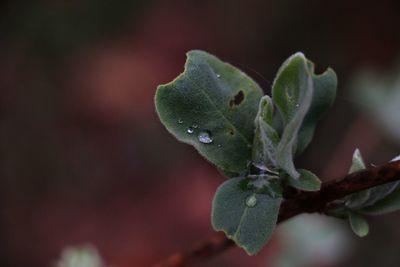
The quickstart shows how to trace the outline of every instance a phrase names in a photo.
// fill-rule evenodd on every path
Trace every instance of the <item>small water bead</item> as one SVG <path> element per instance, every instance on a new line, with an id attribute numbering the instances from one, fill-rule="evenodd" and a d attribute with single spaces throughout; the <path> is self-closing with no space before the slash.
<path id="1" fill-rule="evenodd" d="M 198 139 L 201 143 L 208 144 L 212 143 L 213 141 L 213 140 L 210 133 L 208 132 L 204 131 L 200 133 L 199 132 Z"/>
<path id="2" fill-rule="evenodd" d="M 193 124 L 192 126 L 194 129 L 198 128 L 198 125 L 197 124 Z"/>
<path id="3" fill-rule="evenodd" d="M 257 198 L 253 195 L 249 196 L 246 200 L 246 205 L 251 208 L 254 207 L 257 203 Z"/>
<path id="4" fill-rule="evenodd" d="M 222 76 L 220 74 L 216 74 L 216 77 L 219 78 Z"/>
<path id="5" fill-rule="evenodd" d="M 187 133 L 192 134 L 194 133 L 194 129 L 191 127 L 190 126 L 187 130 Z"/>
<path id="6" fill-rule="evenodd" d="M 178 124 L 182 124 L 183 122 L 183 120 L 182 119 L 178 119 Z"/>

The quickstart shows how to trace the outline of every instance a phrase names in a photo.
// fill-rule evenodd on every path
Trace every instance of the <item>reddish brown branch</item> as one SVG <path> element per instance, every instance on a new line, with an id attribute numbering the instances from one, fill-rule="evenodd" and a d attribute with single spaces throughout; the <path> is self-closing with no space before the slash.
<path id="1" fill-rule="evenodd" d="M 329 209 L 333 201 L 340 199 L 350 194 L 369 188 L 398 180 L 400 180 L 400 161 L 395 161 L 376 167 L 372 167 L 366 170 L 347 175 L 343 178 L 327 182 L 323 184 L 320 191 L 316 192 L 302 192 L 287 199 L 283 202 L 279 212 L 278 223 L 286 220 L 302 213 L 312 213 L 316 212 L 321 213 Z M 184 253 L 177 253 L 173 255 L 165 261 L 153 266 L 156 267 L 182 267 L 191 265 L 202 260 L 209 259 L 235 245 L 232 241 L 224 237 L 221 233 L 217 233 L 215 236 L 194 248 Z"/>

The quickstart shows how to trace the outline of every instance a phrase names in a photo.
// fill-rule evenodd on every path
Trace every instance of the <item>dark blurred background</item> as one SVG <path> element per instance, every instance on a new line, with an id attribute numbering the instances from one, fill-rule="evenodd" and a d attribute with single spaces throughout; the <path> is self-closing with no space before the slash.
<path id="1" fill-rule="evenodd" d="M 311 169 L 325 180 L 339 177 L 347 172 L 353 150 L 359 146 L 367 162 L 378 164 L 388 160 L 400 151 L 399 140 L 388 138 L 362 107 L 363 102 L 352 94 L 352 79 L 359 69 L 369 66 L 382 73 L 388 73 L 396 64 L 400 49 L 400 2 L 393 0 L 367 1 L 293 1 L 285 0 L 263 1 L 231 1 L 123 0 L 119 1 L 94 0 L 2 1 L 0 5 L 0 160 L 0 266 L 51 266 L 60 255 L 64 247 L 88 243 L 93 245 L 107 264 L 118 267 L 150 266 L 174 252 L 184 250 L 213 234 L 210 219 L 211 200 L 216 188 L 225 178 L 190 147 L 177 142 L 160 123 L 155 112 L 153 99 L 157 85 L 171 80 L 182 71 L 186 52 L 192 49 L 205 50 L 238 67 L 254 78 L 268 94 L 275 74 L 281 63 L 294 52 L 301 51 L 314 62 L 319 73 L 330 65 L 337 72 L 339 79 L 338 97 L 333 108 L 318 127 L 314 142 L 297 162 L 299 166 Z M 398 214 L 393 214 L 371 219 L 371 234 L 363 239 L 356 238 L 346 231 L 352 245 L 347 254 L 336 263 L 310 262 L 307 266 L 400 266 Z M 251 258 L 237 248 L 199 266 L 272 266 L 269 259 L 279 251 L 285 257 L 285 248 L 277 235 L 260 255 Z"/>

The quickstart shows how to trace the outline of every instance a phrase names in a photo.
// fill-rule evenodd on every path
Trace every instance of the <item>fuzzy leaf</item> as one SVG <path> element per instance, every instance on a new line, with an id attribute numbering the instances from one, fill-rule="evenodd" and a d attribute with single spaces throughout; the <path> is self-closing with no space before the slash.
<path id="1" fill-rule="evenodd" d="M 215 230 L 222 231 L 239 246 L 243 248 L 249 255 L 253 255 L 260 251 L 263 246 L 267 243 L 271 236 L 276 225 L 280 205 L 282 201 L 281 197 L 272 197 L 268 194 L 255 193 L 254 191 L 245 190 L 241 187 L 241 183 L 245 178 L 232 178 L 225 182 L 218 188 L 213 200 L 212 215 L 212 224 Z"/>
<path id="2" fill-rule="evenodd" d="M 326 112 L 332 105 L 336 96 L 337 81 L 337 77 L 334 71 L 330 67 L 323 73 L 319 75 L 314 74 L 314 66 L 312 62 L 308 61 L 309 70 L 312 76 L 313 84 L 313 93 L 312 102 L 307 114 L 303 122 L 300 130 L 298 134 L 298 142 L 297 147 L 296 154 L 300 154 L 308 145 L 312 140 L 317 123 Z"/>
<path id="3" fill-rule="evenodd" d="M 346 201 L 346 206 L 354 210 L 365 208 L 372 207 L 378 202 L 383 200 L 393 192 L 398 187 L 400 183 L 399 181 L 395 181 L 390 183 L 378 186 L 365 190 L 353 194 L 348 197 Z M 350 173 L 364 169 L 365 169 L 365 164 L 362 158 L 360 151 L 356 149 L 353 155 L 352 165 L 349 172 Z"/>
<path id="4" fill-rule="evenodd" d="M 313 93 L 313 82 L 307 65 L 307 61 L 302 53 L 296 53 L 284 62 L 279 71 L 272 87 L 272 97 L 280 113 L 283 120 L 284 129 L 276 153 L 276 157 L 277 165 L 286 172 L 294 179 L 298 179 L 300 175 L 296 170 L 293 161 L 293 157 L 295 153 L 297 145 L 297 136 L 302 124 L 311 104 Z"/>
<path id="5" fill-rule="evenodd" d="M 368 223 L 365 218 L 355 212 L 349 211 L 348 213 L 349 217 L 349 221 L 352 229 L 354 233 L 360 237 L 362 237 L 366 236 L 369 232 L 369 227 Z"/>
<path id="6" fill-rule="evenodd" d="M 220 168 L 224 172 L 233 174 L 245 171 L 247 162 L 251 157 L 251 149 L 254 133 L 254 122 L 257 112 L 258 104 L 263 93 L 259 86 L 245 74 L 230 64 L 224 63 L 214 56 L 202 51 L 192 51 L 187 54 L 187 60 L 185 66 L 185 71 L 169 84 L 159 86 L 156 95 L 156 108 L 161 121 L 166 127 L 178 140 L 192 145 L 198 150 L 200 154 Z"/>
<path id="7" fill-rule="evenodd" d="M 279 136 L 276 132 L 272 125 L 273 105 L 272 101 L 270 97 L 266 95 L 261 100 L 259 106 L 259 110 L 255 120 L 255 127 L 256 127 L 253 146 L 252 155 L 252 160 L 254 165 L 260 169 L 265 170 L 276 166 L 276 162 L 275 158 L 276 148 L 279 142 Z"/>
<path id="8" fill-rule="evenodd" d="M 300 175 L 299 179 L 287 179 L 288 184 L 291 186 L 300 190 L 307 191 L 316 191 L 320 190 L 321 186 L 321 182 L 317 176 L 311 172 L 307 170 L 303 169 L 297 169 L 300 174 Z"/>
<path id="9" fill-rule="evenodd" d="M 396 211 L 400 210 L 400 188 L 396 188 L 396 190 L 386 197 L 385 198 L 378 201 L 373 205 L 362 209 L 362 212 L 365 213 L 372 215 L 379 215 Z"/>
<path id="10" fill-rule="evenodd" d="M 399 181 L 389 183 L 385 184 L 371 188 L 368 190 L 370 191 L 368 201 L 365 202 L 362 206 L 362 207 L 366 207 L 374 205 L 376 203 L 381 200 L 385 198 L 389 195 L 397 188 L 400 183 Z"/>
<path id="11" fill-rule="evenodd" d="M 353 209 L 360 207 L 365 203 L 367 202 L 370 197 L 370 189 L 368 189 L 352 194 L 346 198 L 346 206 Z M 360 152 L 358 148 L 353 152 L 352 164 L 349 170 L 349 173 L 351 173 L 365 169 L 365 164 Z"/>
<path id="12" fill-rule="evenodd" d="M 352 164 L 350 168 L 349 173 L 351 173 L 362 170 L 366 168 L 364 161 L 362 157 L 359 149 L 358 148 L 353 152 Z"/>

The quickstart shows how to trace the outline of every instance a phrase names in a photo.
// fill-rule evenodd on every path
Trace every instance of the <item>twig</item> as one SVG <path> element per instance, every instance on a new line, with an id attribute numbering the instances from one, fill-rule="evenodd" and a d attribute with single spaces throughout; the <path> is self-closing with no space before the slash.
<path id="1" fill-rule="evenodd" d="M 327 182 L 323 184 L 320 191 L 316 192 L 301 192 L 284 201 L 280 209 L 278 220 L 279 223 L 302 213 L 322 213 L 327 210 L 331 209 L 334 201 L 341 199 L 350 194 L 366 189 L 394 181 L 400 180 L 400 160 L 375 167 L 371 167 L 365 170 L 347 175 L 343 178 Z M 209 259 L 218 254 L 221 253 L 234 245 L 232 241 L 226 238 L 220 233 L 218 234 L 193 249 L 183 253 L 176 253 L 163 262 L 155 265 L 154 267 L 182 267 L 191 265 L 202 260 Z"/>

